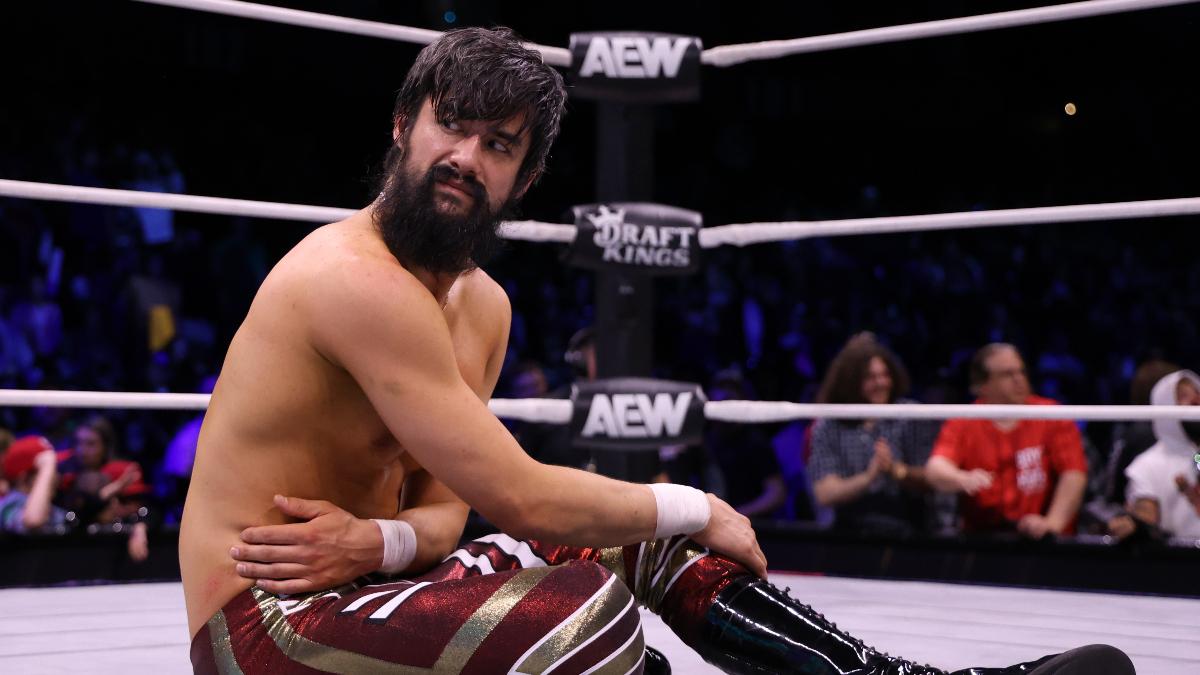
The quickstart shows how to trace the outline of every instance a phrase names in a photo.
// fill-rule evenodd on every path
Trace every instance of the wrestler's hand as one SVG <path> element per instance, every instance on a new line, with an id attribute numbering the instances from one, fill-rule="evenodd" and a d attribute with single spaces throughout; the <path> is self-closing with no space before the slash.
<path id="1" fill-rule="evenodd" d="M 767 561 L 757 542 L 756 536 L 748 518 L 739 513 L 728 504 L 710 493 L 707 496 L 710 504 L 711 514 L 707 527 L 691 536 L 694 541 L 746 566 L 752 573 L 764 579 L 767 575 Z"/>
<path id="2" fill-rule="evenodd" d="M 247 528 L 241 533 L 243 544 L 232 548 L 229 555 L 239 562 L 236 567 L 239 576 L 256 580 L 256 585 L 270 593 L 291 594 L 322 590 L 335 587 L 378 569 L 383 561 L 383 539 L 378 526 L 370 520 L 356 518 L 346 511 L 328 502 L 292 498 L 276 495 L 273 502 L 284 514 L 305 522 Z"/>

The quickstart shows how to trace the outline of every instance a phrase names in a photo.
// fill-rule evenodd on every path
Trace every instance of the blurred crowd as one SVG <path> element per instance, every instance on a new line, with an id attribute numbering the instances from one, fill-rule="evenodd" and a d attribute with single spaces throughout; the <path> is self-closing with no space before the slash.
<path id="1" fill-rule="evenodd" d="M 1002 229 L 816 240 L 707 252 L 700 275 L 655 281 L 654 376 L 703 383 L 710 398 L 876 403 L 929 402 L 1189 404 L 1197 380 L 1175 363 L 1196 363 L 1200 276 L 1187 248 L 1173 245 L 1168 222 Z M 1034 538 L 1089 532 L 1117 537 L 1196 537 L 1197 430 L 1187 423 L 1137 424 L 995 421 L 908 422 L 879 419 L 769 425 L 712 425 L 701 447 L 666 447 L 621 468 L 639 479 L 687 482 L 722 495 L 749 515 L 804 520 L 852 531 L 891 534 L 1010 531 Z M 266 232 L 254 221 L 136 209 L 4 199 L 0 201 L 0 388 L 211 392 L 224 350 L 275 258 L 302 233 L 284 228 Z M 114 530 L 130 533 L 130 556 L 144 555 L 147 528 L 178 523 L 202 416 L 172 411 L 109 411 L 104 419 L 64 409 L 0 407 L 0 446 L 5 447 L 0 517 L 5 532 Z M 586 354 L 593 340 L 594 290 L 591 274 L 564 266 L 551 246 L 517 244 L 487 269 L 507 290 L 514 304 L 510 346 L 498 394 L 517 397 L 562 396 L 574 378 L 589 377 Z M 39 161 L 38 178 L 68 184 L 170 192 L 186 191 L 186 179 L 170 152 L 149 143 L 119 141 L 79 124 Z M 525 448 L 540 460 L 607 471 L 614 458 L 570 446 L 561 429 L 513 425 Z M 887 205 L 869 185 L 857 214 L 782 212 L 787 219 L 887 214 Z"/>

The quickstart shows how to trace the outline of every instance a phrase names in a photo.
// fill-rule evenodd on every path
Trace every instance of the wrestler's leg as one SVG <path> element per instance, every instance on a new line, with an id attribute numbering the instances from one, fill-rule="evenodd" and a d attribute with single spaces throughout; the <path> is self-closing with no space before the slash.
<path id="1" fill-rule="evenodd" d="M 904 674 L 938 673 L 942 671 L 878 652 L 834 625 L 810 607 L 800 603 L 781 590 L 749 573 L 743 566 L 709 551 L 684 536 L 609 549 L 556 546 L 533 541 L 522 543 L 504 535 L 492 535 L 467 545 L 470 559 L 487 559 L 489 564 L 524 567 L 560 564 L 568 560 L 582 559 L 601 563 L 624 581 L 638 601 L 661 616 L 666 624 L 687 644 L 712 663 L 729 673 Z M 1088 672 L 1106 675 L 1131 675 L 1134 671 L 1128 657 L 1118 650 L 1104 645 L 1093 645 L 1006 668 L 980 668 L 961 672 L 976 675 L 1003 675 L 1010 674 L 1063 675 Z"/>
<path id="2" fill-rule="evenodd" d="M 449 560 L 427 575 L 410 580 L 360 584 L 328 592 L 285 598 L 254 589 L 239 595 L 209 621 L 193 643 L 193 663 L 197 672 L 302 673 L 322 671 L 350 673 L 391 672 L 452 673 L 541 672 L 556 664 L 555 673 L 578 673 L 594 668 L 601 673 L 642 673 L 643 643 L 638 608 L 627 588 L 605 567 L 581 559 L 561 565 L 482 574 L 475 568 L 468 572 L 455 560 Z"/>

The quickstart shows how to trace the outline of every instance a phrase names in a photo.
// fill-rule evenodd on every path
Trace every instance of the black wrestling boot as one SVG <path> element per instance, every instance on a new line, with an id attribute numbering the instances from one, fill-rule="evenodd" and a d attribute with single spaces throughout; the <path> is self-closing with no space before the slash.
<path id="1" fill-rule="evenodd" d="M 765 581 L 748 576 L 733 582 L 720 593 L 707 613 L 705 626 L 698 645 L 692 645 L 706 660 L 726 672 L 737 675 L 778 675 L 789 673 L 812 675 L 947 675 L 946 671 L 894 657 L 876 650 L 841 630 L 810 607 L 800 603 Z M 1127 656 L 1112 647 L 1095 645 L 1005 668 L 974 668 L 958 671 L 948 675 L 1072 675 L 1088 673 L 1111 675 L 1132 675 L 1134 671 Z"/>
<path id="2" fill-rule="evenodd" d="M 671 675 L 671 667 L 669 662 L 663 654 L 650 646 L 645 646 L 645 652 L 644 667 L 643 671 L 644 675 Z"/>

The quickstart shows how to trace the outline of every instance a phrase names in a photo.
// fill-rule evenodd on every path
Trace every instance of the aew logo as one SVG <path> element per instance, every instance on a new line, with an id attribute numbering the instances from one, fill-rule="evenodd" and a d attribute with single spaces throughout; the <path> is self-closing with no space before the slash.
<path id="1" fill-rule="evenodd" d="M 678 436 L 682 430 L 693 395 L 691 391 L 679 394 L 659 393 L 653 396 L 643 393 L 609 394 L 599 393 L 594 395 L 586 421 L 581 432 L 583 438 L 602 436 L 613 438 L 661 438 L 665 433 L 670 436 Z"/>
<path id="2" fill-rule="evenodd" d="M 663 36 L 651 37 L 636 35 L 607 37 L 600 35 L 591 39 L 580 70 L 580 76 L 586 78 L 601 73 L 609 78 L 655 78 L 662 77 L 673 78 L 678 75 L 685 53 L 692 42 L 692 38 Z"/>
<path id="3" fill-rule="evenodd" d="M 640 103 L 691 101 L 699 99 L 701 42 L 698 37 L 659 33 L 615 32 L 572 33 L 570 42 L 573 88 L 572 95 L 584 98 Z"/>
<path id="4" fill-rule="evenodd" d="M 578 231 L 572 247 L 572 262 L 578 265 L 598 269 L 618 267 L 658 274 L 679 274 L 693 272 L 698 266 L 700 215 L 695 212 L 654 204 L 638 203 L 575 206 L 574 215 Z"/>
<path id="5" fill-rule="evenodd" d="M 570 424 L 570 431 L 575 444 L 580 446 L 617 449 L 652 449 L 668 443 L 688 443 L 698 441 L 702 436 L 705 396 L 697 384 L 638 378 L 617 378 L 577 383 L 572 392 L 574 410 Z"/>
<path id="6" fill-rule="evenodd" d="M 690 260 L 690 242 L 695 233 L 691 227 L 682 227 L 647 225 L 641 226 L 625 222 L 625 211 L 619 208 L 614 211 L 602 204 L 597 213 L 585 215 L 595 228 L 594 243 L 603 250 L 601 260 L 608 262 L 663 267 L 688 267 Z"/>

